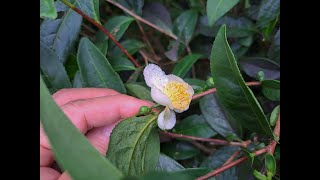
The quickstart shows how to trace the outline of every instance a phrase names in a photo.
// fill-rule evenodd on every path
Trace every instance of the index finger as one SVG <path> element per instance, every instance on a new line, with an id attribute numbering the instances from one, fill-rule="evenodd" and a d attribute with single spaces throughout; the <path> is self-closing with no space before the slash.
<path id="1" fill-rule="evenodd" d="M 94 98 L 83 100 L 72 101 L 62 106 L 62 110 L 71 121 L 81 132 L 85 134 L 89 130 L 95 127 L 101 127 L 106 125 L 110 125 L 117 122 L 122 119 L 134 116 L 139 110 L 141 106 L 152 106 L 153 103 L 135 98 L 130 96 L 119 94 L 121 95 L 107 96 Z M 43 130 L 40 133 L 40 148 L 46 150 L 47 152 L 43 152 L 39 163 L 43 166 L 49 166 L 52 161 L 48 161 L 48 159 L 52 159 L 52 153 L 47 151 L 51 150 L 51 148 Z M 47 160 L 46 162 L 42 162 L 42 160 Z"/>

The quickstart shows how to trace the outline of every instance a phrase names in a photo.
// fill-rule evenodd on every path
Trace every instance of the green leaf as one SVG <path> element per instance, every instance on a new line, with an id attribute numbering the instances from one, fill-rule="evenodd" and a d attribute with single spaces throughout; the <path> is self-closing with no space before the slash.
<path id="1" fill-rule="evenodd" d="M 40 17 L 42 18 L 46 18 L 55 19 L 57 17 L 57 13 L 56 9 L 54 5 L 54 1 L 52 0 L 40 0 Z"/>
<path id="2" fill-rule="evenodd" d="M 144 4 L 144 0 L 137 0 L 131 1 L 133 0 L 116 0 L 118 3 L 130 10 L 131 10 L 140 16 L 141 16 L 142 12 L 142 8 Z"/>
<path id="3" fill-rule="evenodd" d="M 198 0 L 188 0 L 188 3 L 191 5 L 189 5 L 191 9 L 197 10 L 199 13 L 204 14 L 205 14 L 205 9 L 203 4 L 201 3 L 204 3 Z"/>
<path id="4" fill-rule="evenodd" d="M 203 91 L 206 87 L 206 81 L 198 79 L 195 79 L 187 78 L 183 80 L 190 85 L 191 85 L 191 86 L 194 90 L 195 92 L 199 92 Z"/>
<path id="5" fill-rule="evenodd" d="M 273 101 L 280 101 L 280 81 L 276 80 L 265 80 L 263 81 L 262 82 L 262 92 L 264 95 L 264 96 Z"/>
<path id="6" fill-rule="evenodd" d="M 212 170 L 221 167 L 230 157 L 234 153 L 238 150 L 240 150 L 240 148 L 239 147 L 231 146 L 226 146 L 219 149 L 212 154 L 208 157 L 201 163 L 200 167 L 206 167 L 211 169 Z M 219 174 L 218 179 L 235 179 L 237 171 L 236 172 L 236 167 L 232 167 L 234 168 L 228 170 L 221 173 L 221 176 L 225 176 L 225 178 L 219 177 L 220 176 Z"/>
<path id="7" fill-rule="evenodd" d="M 140 99 L 144 99 L 145 100 L 150 101 L 152 102 L 153 100 L 151 96 L 151 93 L 149 89 L 141 85 L 137 84 L 125 84 L 126 89 L 129 96 L 130 95 L 136 97 Z"/>
<path id="8" fill-rule="evenodd" d="M 42 79 L 40 74 L 40 119 L 47 136 L 49 140 L 55 156 L 55 158 L 59 164 L 63 169 L 67 170 L 70 175 L 73 179 L 82 180 L 93 179 L 97 180 L 114 179 L 120 179 L 123 175 L 117 168 L 112 165 L 110 161 L 102 156 L 90 143 L 87 139 L 71 122 L 56 104 L 52 98 Z"/>
<path id="9" fill-rule="evenodd" d="M 275 35 L 270 48 L 268 52 L 268 56 L 269 58 L 277 63 L 280 63 L 280 28 Z"/>
<path id="10" fill-rule="evenodd" d="M 265 78 L 264 72 L 263 71 L 259 71 L 257 74 L 257 78 L 260 82 L 264 80 Z"/>
<path id="11" fill-rule="evenodd" d="M 128 59 L 124 57 L 118 57 L 110 59 L 110 63 L 112 67 L 116 72 L 130 70 L 136 70 L 136 68 L 132 62 Z"/>
<path id="12" fill-rule="evenodd" d="M 263 0 L 261 3 L 258 14 L 257 26 L 260 27 L 264 28 L 267 26 L 273 21 L 280 15 L 280 0 Z"/>
<path id="13" fill-rule="evenodd" d="M 76 55 L 72 54 L 70 54 L 66 61 L 65 66 L 65 68 L 70 79 L 74 79 L 76 73 L 79 69 L 79 67 L 77 63 L 77 59 Z"/>
<path id="14" fill-rule="evenodd" d="M 130 17 L 124 16 L 115 16 L 108 20 L 104 25 L 104 26 L 115 38 L 118 42 L 134 19 Z M 95 45 L 99 48 L 103 55 L 106 55 L 107 53 L 108 47 L 110 42 L 107 40 L 109 39 L 105 34 L 100 31 L 99 31 L 96 36 L 97 41 L 96 41 Z"/>
<path id="15" fill-rule="evenodd" d="M 115 90 L 121 93 L 126 93 L 123 83 L 118 74 L 114 71 L 106 58 L 94 45 L 89 39 L 84 37 L 80 41 L 78 50 L 77 59 L 80 70 L 81 76 L 85 87 L 95 87 L 110 88 Z"/>
<path id="16" fill-rule="evenodd" d="M 273 126 L 276 124 L 280 111 L 280 105 L 279 105 L 275 107 L 271 114 L 270 119 L 270 125 Z"/>
<path id="17" fill-rule="evenodd" d="M 193 35 L 196 25 L 198 17 L 198 15 L 196 11 L 194 10 L 187 10 L 180 14 L 176 19 L 173 25 L 173 30 L 174 34 L 178 36 L 180 39 L 186 43 L 189 43 L 193 36 Z"/>
<path id="18" fill-rule="evenodd" d="M 256 170 L 254 170 L 253 175 L 259 180 L 267 180 L 267 177 L 261 173 Z"/>
<path id="19" fill-rule="evenodd" d="M 139 176 L 154 170 L 160 155 L 160 146 L 159 137 L 156 130 L 154 127 L 156 121 L 157 116 L 151 115 L 141 117 L 133 117 L 122 121 L 113 129 L 110 140 L 107 154 L 107 158 L 126 175 L 135 175 Z"/>
<path id="20" fill-rule="evenodd" d="M 211 26 L 221 17 L 225 14 L 236 5 L 239 1 L 240 0 L 207 0 L 207 14 L 208 18 L 209 26 Z"/>
<path id="21" fill-rule="evenodd" d="M 193 54 L 186 56 L 177 63 L 174 68 L 172 72 L 174 74 L 182 78 L 184 77 L 191 68 L 194 63 L 203 55 L 200 54 Z"/>
<path id="22" fill-rule="evenodd" d="M 221 103 L 230 116 L 239 122 L 243 127 L 248 129 L 248 130 L 263 134 L 267 134 L 272 135 L 272 131 L 260 105 L 252 92 L 246 84 L 241 75 L 239 70 L 235 59 L 227 41 L 226 32 L 226 26 L 222 26 L 218 33 L 213 45 L 210 58 L 211 73 L 212 73 L 216 88 L 218 97 Z"/>
<path id="23" fill-rule="evenodd" d="M 40 41 L 40 70 L 41 68 L 43 74 L 46 78 L 49 83 L 50 83 L 52 92 L 65 88 L 69 88 L 71 87 L 71 83 L 68 76 L 66 71 L 63 65 L 59 60 L 55 53 L 44 44 Z"/>
<path id="24" fill-rule="evenodd" d="M 190 177 L 186 174 L 179 174 L 164 172 L 152 172 L 147 174 L 142 177 L 138 178 L 139 177 L 129 177 L 122 180 L 164 180 L 162 179 L 169 180 L 192 180 L 195 178 Z"/>
<path id="25" fill-rule="evenodd" d="M 99 20 L 100 18 L 100 9 L 99 11 L 100 7 L 100 2 L 99 1 L 101 0 L 93 0 L 93 4 L 95 13 Z"/>
<path id="26" fill-rule="evenodd" d="M 265 79 L 276 79 L 280 78 L 280 66 L 271 60 L 266 58 L 256 57 L 252 58 L 249 58 L 239 61 L 239 64 L 242 70 L 249 76 L 253 78 L 257 79 L 257 75 L 259 71 L 263 71 L 265 75 Z"/>
<path id="27" fill-rule="evenodd" d="M 63 14 L 65 15 L 61 18 L 53 20 L 46 19 L 40 26 L 40 40 L 47 46 L 55 52 L 61 61 L 61 62 L 65 63 L 66 60 L 77 38 L 80 31 L 82 21 L 82 17 L 73 10 L 69 9 Z M 65 6 L 57 1 L 56 6 L 60 8 L 62 11 Z"/>
<path id="28" fill-rule="evenodd" d="M 158 2 L 156 2 L 154 3 L 145 4 L 143 8 L 143 18 L 152 23 L 162 28 L 171 33 L 172 27 L 172 23 L 169 11 L 167 9 L 165 6 Z"/>
<path id="29" fill-rule="evenodd" d="M 93 2 L 97 0 L 76 0 L 77 3 L 79 7 L 84 13 L 85 14 L 93 19 L 97 22 L 101 24 L 99 19 L 101 19 L 98 17 L 99 11 L 98 13 L 96 12 L 97 8 L 98 7 L 94 7 L 98 4 L 95 2 Z"/>
<path id="30" fill-rule="evenodd" d="M 180 170 L 173 172 L 169 173 L 175 175 L 186 175 L 189 177 L 185 179 L 188 180 L 193 180 L 199 177 L 209 173 L 211 170 L 207 168 L 185 168 L 187 169 Z"/>
<path id="31" fill-rule="evenodd" d="M 176 124 L 173 130 L 173 132 L 180 134 L 188 135 L 193 136 L 207 138 L 215 136 L 218 133 L 214 131 L 207 122 L 202 115 L 192 115 L 182 120 L 180 123 Z"/>
<path id="32" fill-rule="evenodd" d="M 170 41 L 169 46 L 169 50 L 165 52 L 165 56 L 172 61 L 177 61 L 179 57 L 179 56 L 182 52 L 181 51 L 181 46 L 183 50 L 185 47 L 184 45 L 177 40 L 175 41 Z"/>
<path id="33" fill-rule="evenodd" d="M 164 154 L 160 153 L 160 156 L 158 162 L 156 166 L 156 170 L 159 171 L 171 172 L 180 170 L 184 169 L 184 167 L 176 161 L 168 156 Z"/>
<path id="34" fill-rule="evenodd" d="M 129 39 L 121 42 L 120 43 L 128 52 L 131 55 L 135 54 L 137 51 L 145 46 L 142 42 L 135 39 Z M 126 57 L 124 53 L 116 46 L 109 52 L 109 56 L 113 57 L 113 59 L 120 57 Z"/>
<path id="35" fill-rule="evenodd" d="M 74 78 L 72 87 L 75 88 L 82 88 L 82 86 L 83 88 L 82 83 L 83 85 L 80 72 L 79 69 L 76 73 Z"/>
<path id="36" fill-rule="evenodd" d="M 272 174 L 273 175 L 275 175 L 276 171 L 276 162 L 274 156 L 268 153 L 265 158 L 265 164 L 266 170 Z"/>
<path id="37" fill-rule="evenodd" d="M 208 157 L 201 163 L 200 167 L 206 167 L 211 169 L 215 169 L 218 168 L 224 164 L 232 154 L 239 150 L 240 150 L 240 148 L 235 146 L 224 146 L 216 151 Z"/>
<path id="38" fill-rule="evenodd" d="M 225 115 L 218 102 L 215 94 L 211 94 L 204 96 L 200 101 L 200 109 L 202 114 L 204 118 L 209 124 L 213 129 L 221 135 L 225 137 L 231 134 L 234 134 L 234 131 L 230 125 Z"/>
<path id="39" fill-rule="evenodd" d="M 227 37 L 234 38 L 246 38 L 252 36 L 257 31 L 255 27 L 253 22 L 249 19 L 245 17 L 237 17 L 227 16 L 227 15 L 220 18 L 216 22 L 212 28 L 208 24 L 208 20 L 207 16 L 203 16 L 199 18 L 199 23 L 197 28 L 197 32 L 205 36 L 211 37 L 215 37 L 217 34 L 221 26 L 225 24 L 229 30 L 228 29 L 227 36 Z"/>
<path id="40" fill-rule="evenodd" d="M 161 147 L 161 151 L 170 157 L 176 160 L 182 160 L 189 159 L 195 156 L 200 153 L 199 149 L 198 149 L 191 144 L 187 142 L 178 142 L 174 141 L 176 142 L 172 142 L 164 143 Z"/>

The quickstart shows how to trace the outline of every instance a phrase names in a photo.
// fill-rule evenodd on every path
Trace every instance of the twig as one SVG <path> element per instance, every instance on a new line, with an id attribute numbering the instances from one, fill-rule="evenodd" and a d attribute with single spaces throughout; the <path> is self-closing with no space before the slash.
<path id="1" fill-rule="evenodd" d="M 151 27 L 152 27 L 160 32 L 161 32 L 176 40 L 178 40 L 178 37 L 170 32 L 167 31 L 152 23 L 139 16 L 133 12 L 126 8 L 120 4 L 114 1 L 110 0 L 105 0 L 108 2 L 116 6 L 124 11 L 135 18 L 136 19 Z"/>
<path id="2" fill-rule="evenodd" d="M 216 88 L 211 88 L 213 89 L 210 89 L 204 92 L 197 94 L 195 94 L 192 98 L 192 100 L 194 100 L 206 95 L 210 94 L 216 91 Z M 262 83 L 258 82 L 247 82 L 246 84 L 249 86 L 254 86 L 259 85 Z"/>
<path id="3" fill-rule="evenodd" d="M 149 40 L 148 39 L 148 38 L 141 24 L 137 19 L 136 21 L 138 26 L 141 32 L 143 41 L 145 42 L 148 47 L 148 48 L 150 51 L 152 55 L 154 60 L 157 61 L 161 60 L 160 59 L 156 54 L 153 47 L 152 46 Z"/>
<path id="4" fill-rule="evenodd" d="M 111 33 L 106 30 L 102 25 L 96 22 L 96 21 L 85 14 L 80 10 L 77 8 L 72 4 L 66 0 L 59 0 L 62 2 L 67 6 L 72 9 L 84 18 L 94 25 L 106 35 L 117 45 L 120 49 L 130 60 L 135 66 L 139 68 L 140 66 L 136 61 L 127 51 L 114 37 Z"/>
<path id="5" fill-rule="evenodd" d="M 144 51 L 143 50 L 139 50 L 139 52 L 143 58 L 145 62 L 145 65 L 148 65 L 149 58 L 148 57 Z"/>
<path id="6" fill-rule="evenodd" d="M 224 166 L 230 163 L 231 162 L 240 154 L 241 150 L 239 150 L 237 151 L 228 158 L 228 160 L 222 165 Z"/>
<path id="7" fill-rule="evenodd" d="M 198 142 L 194 141 L 191 142 L 191 143 L 198 148 L 207 154 L 211 154 L 213 151 L 202 144 Z"/>
<path id="8" fill-rule="evenodd" d="M 198 141 L 209 142 L 214 143 L 216 145 L 226 145 L 237 146 L 246 147 L 248 143 L 249 142 L 243 141 L 245 142 L 230 142 L 225 140 L 219 139 L 207 138 L 203 138 L 191 136 L 180 134 L 173 133 L 165 131 L 161 131 L 162 133 L 174 138 L 178 138 L 187 139 Z"/>
<path id="9" fill-rule="evenodd" d="M 82 25 L 84 28 L 85 29 L 91 33 L 96 33 L 96 31 L 94 29 L 87 25 L 83 23 L 82 24 Z"/>
<path id="10" fill-rule="evenodd" d="M 248 159 L 247 157 L 243 157 L 241 158 L 223 166 L 207 174 L 196 179 L 197 180 L 203 180 L 209 178 L 218 174 L 226 170 L 231 168 L 231 167 L 235 166 Z M 267 153 L 273 154 L 274 152 L 275 147 L 277 142 L 274 140 L 272 140 L 270 144 L 267 146 L 261 149 L 254 152 L 255 156 L 257 156 L 269 152 Z M 277 136 L 280 137 L 280 113 L 278 119 L 278 120 L 275 128 L 273 133 Z"/>

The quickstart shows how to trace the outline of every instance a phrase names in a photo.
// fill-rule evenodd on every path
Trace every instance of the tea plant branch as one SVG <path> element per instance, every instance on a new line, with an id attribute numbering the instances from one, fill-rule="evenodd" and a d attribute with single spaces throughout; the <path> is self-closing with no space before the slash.
<path id="1" fill-rule="evenodd" d="M 62 2 L 67 6 L 76 12 L 91 23 L 98 28 L 114 42 L 119 48 L 129 59 L 138 69 L 140 66 L 137 62 L 128 52 L 114 37 L 112 34 L 99 23 L 85 14 L 79 9 L 72 4 L 66 0 L 59 0 Z"/>
<path id="2" fill-rule="evenodd" d="M 161 131 L 162 133 L 167 135 L 173 138 L 177 138 L 188 139 L 197 141 L 210 142 L 215 144 L 216 145 L 229 145 L 234 146 L 247 147 L 248 145 L 251 141 L 235 142 L 231 142 L 224 140 L 221 139 L 207 138 L 196 137 L 187 135 L 173 133 L 166 131 Z"/>
<path id="3" fill-rule="evenodd" d="M 210 154 L 214 151 L 208 148 L 204 145 L 196 141 L 192 141 L 191 143 L 199 149 L 206 153 L 206 154 Z"/>
<path id="4" fill-rule="evenodd" d="M 105 0 L 108 2 L 116 6 L 130 15 L 136 19 L 149 26 L 170 37 L 174 39 L 174 40 L 178 40 L 178 37 L 170 32 L 167 31 L 152 23 L 148 21 L 136 14 L 120 4 L 114 1 L 110 0 Z"/>
<path id="5" fill-rule="evenodd" d="M 231 155 L 223 165 L 224 166 L 230 163 L 231 162 L 240 154 L 241 150 L 239 150 L 237 151 Z"/>
<path id="6" fill-rule="evenodd" d="M 192 98 L 192 100 L 194 100 L 206 95 L 213 93 L 216 91 L 216 88 L 211 88 L 213 89 L 210 89 L 201 93 L 197 94 L 195 94 Z M 252 82 L 247 82 L 245 83 L 249 86 L 256 86 L 262 84 L 259 82 L 254 81 Z"/>
<path id="7" fill-rule="evenodd" d="M 151 44 L 144 30 L 142 25 L 141 25 L 140 21 L 136 20 L 137 26 L 138 24 L 139 29 L 141 32 L 143 41 L 145 42 L 151 53 L 153 57 L 153 58 L 155 61 L 159 61 L 160 59 L 156 54 L 154 49 Z"/>
<path id="8" fill-rule="evenodd" d="M 243 157 L 230 163 L 222 166 L 222 167 L 215 169 L 217 170 L 212 171 L 209 173 L 196 179 L 197 180 L 204 180 L 214 176 L 226 170 L 230 169 L 230 168 L 239 164 L 243 162 L 248 159 L 247 157 Z M 277 142 L 276 140 L 272 140 L 270 144 L 267 146 L 261 149 L 254 152 L 253 154 L 256 156 L 266 153 L 268 153 L 273 154 L 276 146 Z M 280 114 L 279 114 L 276 126 L 274 129 L 274 132 L 275 136 L 280 137 Z"/>

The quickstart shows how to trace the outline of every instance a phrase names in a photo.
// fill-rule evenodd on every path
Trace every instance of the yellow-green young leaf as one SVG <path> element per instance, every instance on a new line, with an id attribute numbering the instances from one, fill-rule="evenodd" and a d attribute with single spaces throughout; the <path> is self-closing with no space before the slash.
<path id="1" fill-rule="evenodd" d="M 98 17 L 99 11 L 97 14 L 97 7 L 94 7 L 98 4 L 95 2 L 94 1 L 96 0 L 76 0 L 77 3 L 79 7 L 85 14 L 93 19 L 97 22 L 100 23 L 99 16 Z"/>
<path id="2" fill-rule="evenodd" d="M 239 0 L 207 0 L 207 10 L 208 22 L 209 26 L 211 26 L 221 17 L 225 14 L 239 2 Z"/>
<path id="3" fill-rule="evenodd" d="M 233 54 L 227 41 L 226 32 L 226 27 L 224 24 L 220 29 L 214 41 L 211 53 L 210 60 L 211 71 L 217 92 L 218 98 L 225 110 L 228 114 L 245 128 L 251 131 L 256 132 L 260 134 L 265 134 L 272 135 L 272 131 L 267 119 L 260 105 L 252 92 L 246 84 L 241 75 L 235 59 Z"/>
<path id="4" fill-rule="evenodd" d="M 265 164 L 266 170 L 272 174 L 273 175 L 275 175 L 276 171 L 276 162 L 274 156 L 268 153 L 265 158 Z"/>
<path id="5" fill-rule="evenodd" d="M 52 0 L 40 0 L 40 17 L 45 18 L 55 19 L 57 17 L 57 13 L 56 9 L 54 5 L 54 1 Z"/>
<path id="6" fill-rule="evenodd" d="M 111 135 L 107 154 L 107 158 L 126 175 L 139 176 L 147 173 L 154 170 L 158 161 L 160 153 L 160 142 L 159 137 L 157 131 L 154 127 L 156 123 L 157 116 L 153 115 L 146 116 L 140 117 L 135 117 L 129 118 L 120 122 L 113 130 Z"/>
<path id="7" fill-rule="evenodd" d="M 52 147 L 56 159 L 59 165 L 68 172 L 73 179 L 82 180 L 94 179 L 95 180 L 116 179 L 121 179 L 123 175 L 117 168 L 112 165 L 110 161 L 101 155 L 90 143 L 87 139 L 71 122 L 56 104 L 51 96 L 40 74 L 40 120 Z"/>
<path id="8" fill-rule="evenodd" d="M 81 75 L 82 80 L 84 84 L 84 87 L 95 87 L 110 88 L 115 90 L 121 93 L 126 93 L 126 91 L 122 81 L 119 76 L 112 68 L 110 64 L 104 55 L 94 45 L 89 39 L 84 37 L 80 41 L 78 50 L 77 59 Z"/>
<path id="9" fill-rule="evenodd" d="M 278 107 L 275 107 L 271 114 L 270 119 L 270 125 L 273 126 L 276 124 L 280 111 L 280 105 L 276 106 Z"/>
<path id="10" fill-rule="evenodd" d="M 194 10 L 187 10 L 180 14 L 176 19 L 173 26 L 173 30 L 174 34 L 178 36 L 181 40 L 187 43 L 192 39 L 193 33 L 194 33 L 198 17 L 198 15 L 196 11 Z"/>
<path id="11" fill-rule="evenodd" d="M 182 78 L 184 77 L 191 68 L 194 63 L 203 55 L 199 54 L 192 54 L 187 56 L 186 56 L 176 64 L 174 68 L 172 73 Z"/>
<path id="12" fill-rule="evenodd" d="M 280 101 L 280 81 L 276 80 L 265 80 L 263 81 L 262 82 L 262 92 L 264 95 L 264 96 L 273 101 Z"/>
<path id="13" fill-rule="evenodd" d="M 124 16 L 115 16 L 108 20 L 104 25 L 104 26 L 115 38 L 115 39 L 119 41 L 122 36 L 129 26 L 134 19 L 130 17 Z M 103 33 L 100 31 L 99 31 L 96 36 L 96 45 L 105 56 L 106 56 L 109 45 L 111 42 L 108 41 L 109 38 Z"/>
<path id="14" fill-rule="evenodd" d="M 256 170 L 254 170 L 253 175 L 259 180 L 267 180 L 267 177 L 261 173 Z"/>
<path id="15" fill-rule="evenodd" d="M 153 100 L 151 96 L 151 93 L 149 89 L 141 85 L 137 84 L 125 84 L 125 85 L 128 95 L 130 95 L 138 98 L 141 99 L 147 100 L 152 102 Z"/>

